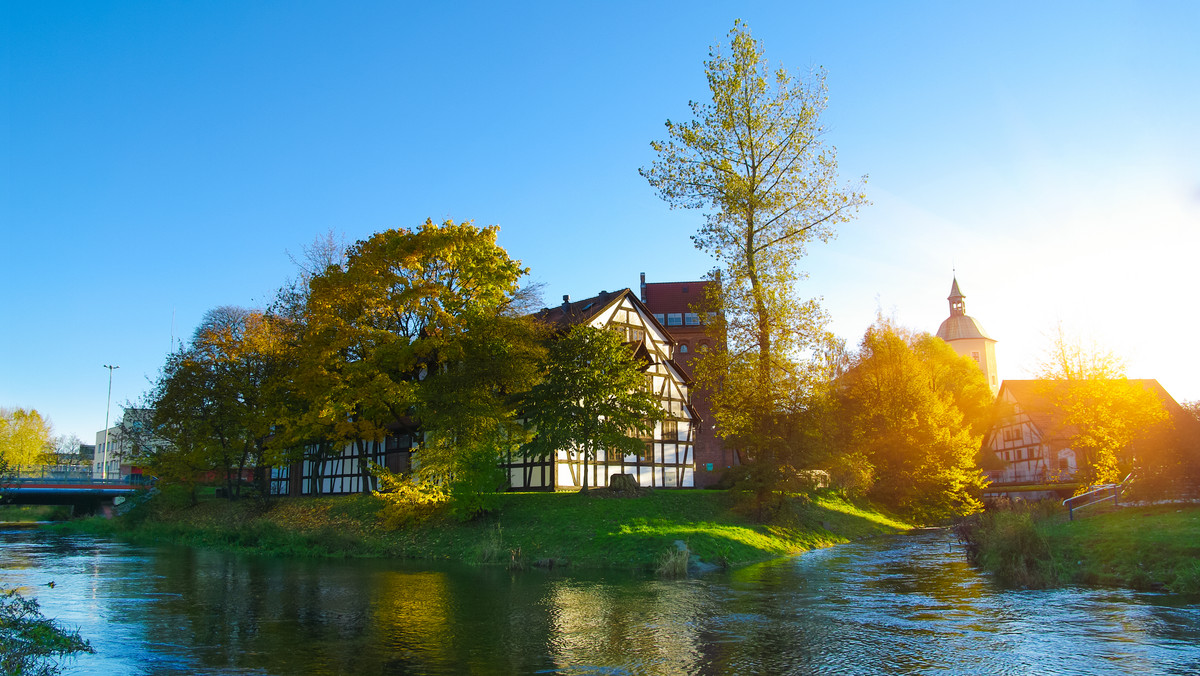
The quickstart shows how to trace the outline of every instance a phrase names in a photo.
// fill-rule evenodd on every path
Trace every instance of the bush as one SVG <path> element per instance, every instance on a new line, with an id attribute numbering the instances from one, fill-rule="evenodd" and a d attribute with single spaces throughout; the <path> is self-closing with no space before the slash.
<path id="1" fill-rule="evenodd" d="M 69 632 L 43 616 L 36 600 L 25 598 L 12 589 L 0 589 L 0 670 L 5 674 L 33 674 L 46 676 L 60 672 L 56 660 L 78 652 L 94 653 L 94 648 L 76 632 Z"/>
<path id="2" fill-rule="evenodd" d="M 996 576 L 997 580 L 1006 585 L 1036 588 L 1048 586 L 1056 582 L 1048 540 L 1037 531 L 1035 523 L 1039 512 L 1046 511 L 1043 506 L 1006 502 L 995 504 L 986 512 L 959 519 L 955 524 L 954 531 L 958 538 L 965 546 L 968 559 Z"/>

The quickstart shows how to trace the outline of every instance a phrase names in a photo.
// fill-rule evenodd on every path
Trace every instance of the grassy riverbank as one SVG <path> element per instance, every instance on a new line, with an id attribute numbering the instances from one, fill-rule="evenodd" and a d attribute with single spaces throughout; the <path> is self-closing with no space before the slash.
<path id="1" fill-rule="evenodd" d="M 1124 508 L 1106 513 L 1086 515 L 1069 522 L 1060 505 L 1051 504 L 990 512 L 959 528 L 960 534 L 966 534 L 974 560 L 1004 583 L 1017 586 L 1042 587 L 1076 584 L 1116 586 L 1147 590 L 1161 589 L 1189 595 L 1200 594 L 1200 504 L 1171 504 Z"/>
<path id="2" fill-rule="evenodd" d="M 194 506 L 163 495 L 121 518 L 76 520 L 57 527 L 67 530 L 111 534 L 140 543 L 171 543 L 288 556 L 356 556 L 454 560 L 522 566 L 545 564 L 611 568 L 651 569 L 679 540 L 704 561 L 718 565 L 739 565 L 844 542 L 864 536 L 898 532 L 909 526 L 869 507 L 854 504 L 828 492 L 794 500 L 772 524 L 757 524 L 740 514 L 729 494 L 718 491 L 653 491 L 634 497 L 611 497 L 601 490 L 587 496 L 571 493 L 525 493 L 503 494 L 496 514 L 463 524 L 441 510 L 415 517 L 397 529 L 384 528 L 384 501 L 372 496 L 276 499 L 269 502 L 206 500 Z"/>

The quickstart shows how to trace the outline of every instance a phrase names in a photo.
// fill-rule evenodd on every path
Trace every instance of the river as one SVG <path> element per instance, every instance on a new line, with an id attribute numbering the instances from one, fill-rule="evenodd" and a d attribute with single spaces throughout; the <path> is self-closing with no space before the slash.
<path id="1" fill-rule="evenodd" d="M 47 615 L 81 631 L 97 650 L 69 661 L 64 673 L 81 675 L 144 674 L 495 674 L 518 673 L 607 674 L 932 674 L 1200 674 L 1200 605 L 1167 595 L 1103 589 L 1003 590 L 964 563 L 961 550 L 943 530 L 862 541 L 763 564 L 686 580 L 661 580 L 633 573 L 535 570 L 516 572 L 459 565 L 410 564 L 372 560 L 309 561 L 260 558 L 181 548 L 146 548 L 101 538 L 0 528 L 0 584 L 17 586 L 38 599 Z"/>

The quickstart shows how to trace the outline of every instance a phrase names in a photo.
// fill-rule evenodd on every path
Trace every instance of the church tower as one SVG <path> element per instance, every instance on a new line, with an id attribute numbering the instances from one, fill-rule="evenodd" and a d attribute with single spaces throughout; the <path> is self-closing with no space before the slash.
<path id="1" fill-rule="evenodd" d="M 953 280 L 951 292 L 949 297 L 950 315 L 940 326 L 936 335 L 948 343 L 959 355 L 972 358 L 980 367 L 993 393 L 997 393 L 999 389 L 994 345 L 997 341 L 988 336 L 978 321 L 966 314 L 964 296 L 959 289 L 955 275 Z"/>

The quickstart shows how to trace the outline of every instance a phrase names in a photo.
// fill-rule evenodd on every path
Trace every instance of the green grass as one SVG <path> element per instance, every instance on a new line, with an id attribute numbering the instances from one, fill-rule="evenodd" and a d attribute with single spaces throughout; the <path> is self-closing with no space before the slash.
<path id="1" fill-rule="evenodd" d="M 64 520 L 70 518 L 71 512 L 70 506 L 62 505 L 0 505 L 0 522 L 22 522 L 55 521 Z"/>
<path id="2" fill-rule="evenodd" d="M 172 543 L 289 556 L 379 556 L 418 559 L 445 559 L 523 567 L 527 565 L 569 565 L 579 567 L 654 570 L 664 552 L 675 547 L 676 539 L 685 542 L 690 553 L 717 565 L 740 565 L 844 542 L 864 536 L 898 532 L 909 526 L 865 505 L 856 505 L 830 493 L 790 500 L 788 509 L 771 524 L 756 524 L 741 515 L 726 492 L 725 491 L 656 491 L 633 498 L 609 497 L 599 490 L 588 496 L 572 493 L 512 493 L 500 495 L 497 512 L 466 524 L 453 519 L 445 508 L 396 530 L 385 530 L 380 512 L 385 502 L 372 496 L 279 499 L 271 502 L 204 500 L 194 507 L 167 494 L 125 517 L 109 521 L 94 519 L 70 523 L 60 528 L 112 534 L 143 543 Z"/>
<path id="3" fill-rule="evenodd" d="M 1050 544 L 1055 575 L 1059 580 L 1075 583 L 1129 587 L 1137 589 L 1167 589 L 1179 593 L 1200 594 L 1200 505 L 1156 505 L 1145 507 L 1133 507 L 1069 521 L 1061 519 L 1045 520 L 1038 523 L 1038 529 Z"/>
<path id="4" fill-rule="evenodd" d="M 1020 508 L 983 515 L 968 547 L 976 548 L 974 558 L 980 566 L 993 572 L 1001 582 L 1017 586 L 1038 587 L 1078 584 L 1123 587 L 1147 590 L 1165 590 L 1188 595 L 1200 595 L 1200 505 L 1156 505 L 1126 508 L 1083 516 L 1070 522 L 1061 508 Z"/>

